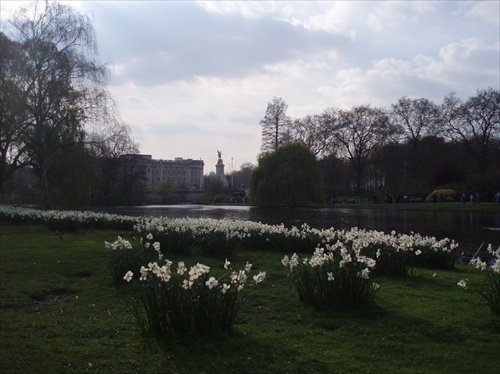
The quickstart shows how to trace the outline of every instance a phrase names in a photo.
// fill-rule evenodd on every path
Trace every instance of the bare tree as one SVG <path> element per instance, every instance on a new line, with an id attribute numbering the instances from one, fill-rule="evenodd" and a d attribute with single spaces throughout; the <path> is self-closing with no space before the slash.
<path id="1" fill-rule="evenodd" d="M 294 119 L 290 126 L 291 130 L 290 137 L 291 135 L 292 140 L 301 142 L 309 147 L 316 156 L 320 155 L 326 152 L 330 146 L 334 127 L 337 119 L 336 116 L 337 111 L 334 109 L 329 109 L 319 115 L 309 115 L 301 119 Z"/>
<path id="2" fill-rule="evenodd" d="M 45 207 L 49 210 L 52 206 L 49 184 L 49 176 L 51 161 L 62 148 L 86 142 L 86 127 L 98 118 L 107 118 L 110 99 L 104 85 L 108 72 L 106 66 L 98 63 L 96 41 L 93 27 L 89 18 L 78 13 L 71 6 L 49 1 L 35 3 L 19 11 L 12 20 L 12 38 L 21 46 L 23 53 L 22 75 L 17 87 L 26 99 L 27 116 L 24 121 L 17 121 L 14 126 L 22 133 L 18 139 L 16 150 L 24 150 L 42 183 L 45 199 Z"/>
<path id="3" fill-rule="evenodd" d="M 29 113 L 27 109 L 27 100 L 26 93 L 22 88 L 23 73 L 23 68 L 26 58 L 20 44 L 10 40 L 4 33 L 0 32 L 0 142 L 0 191 L 5 182 L 12 177 L 17 170 L 29 164 L 29 159 L 26 153 L 26 144 L 22 141 L 22 137 L 27 128 Z"/>
<path id="4" fill-rule="evenodd" d="M 89 146 L 93 155 L 97 158 L 98 168 L 98 173 L 95 184 L 95 197 L 101 199 L 105 199 L 117 193 L 121 178 L 122 156 L 129 155 L 135 155 L 139 153 L 139 144 L 135 143 L 131 137 L 130 132 L 130 127 L 120 122 L 115 122 L 107 127 L 102 128 L 99 133 L 94 133 L 89 136 L 90 141 Z"/>
<path id="5" fill-rule="evenodd" d="M 264 118 L 260 122 L 262 129 L 262 137 L 261 152 L 270 152 L 275 150 L 283 143 L 289 139 L 288 133 L 291 120 L 289 116 L 287 116 L 286 112 L 288 108 L 288 104 L 281 98 L 275 97 L 268 104 Z"/>
<path id="6" fill-rule="evenodd" d="M 379 108 L 373 108 L 369 106 L 357 106 L 348 111 L 342 110 L 339 113 L 338 122 L 335 128 L 334 137 L 336 142 L 341 150 L 349 161 L 355 175 L 355 187 L 358 191 L 362 189 L 364 176 L 372 151 L 376 145 L 383 143 L 387 140 L 394 131 L 384 110 Z"/>
<path id="7" fill-rule="evenodd" d="M 419 166 L 419 145 L 423 137 L 434 134 L 439 118 L 439 110 L 436 104 L 426 98 L 412 99 L 405 97 L 401 97 L 397 103 L 392 105 L 391 118 L 394 125 L 397 126 L 411 147 L 411 157 L 409 169 L 413 178 L 417 178 Z"/>
<path id="8" fill-rule="evenodd" d="M 446 96 L 441 107 L 441 123 L 446 133 L 453 141 L 461 143 L 465 146 L 469 154 L 475 161 L 480 171 L 484 171 L 487 165 L 488 155 L 491 142 L 499 140 L 500 132 L 500 92 L 489 87 L 488 89 L 478 90 L 475 96 L 470 97 L 466 102 L 462 102 L 453 92 Z"/>
<path id="9" fill-rule="evenodd" d="M 178 188 L 177 184 L 174 180 L 170 178 L 166 178 L 157 185 L 154 189 L 154 193 L 160 195 L 162 198 L 164 204 L 168 201 L 169 194 L 173 192 L 174 190 Z"/>
<path id="10" fill-rule="evenodd" d="M 233 181 L 233 186 L 241 188 L 242 187 L 248 187 L 250 178 L 251 175 L 256 166 L 250 162 L 246 162 L 241 165 L 240 170 L 234 171 L 232 175 Z"/>

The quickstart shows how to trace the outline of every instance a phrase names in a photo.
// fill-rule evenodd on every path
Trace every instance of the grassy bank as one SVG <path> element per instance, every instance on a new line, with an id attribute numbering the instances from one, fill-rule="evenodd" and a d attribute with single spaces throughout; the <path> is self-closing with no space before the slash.
<path id="1" fill-rule="evenodd" d="M 381 286 L 376 298 L 377 306 L 374 310 L 336 311 L 317 310 L 302 304 L 288 282 L 288 271 L 281 264 L 282 253 L 255 251 L 238 251 L 230 260 L 235 267 L 243 267 L 247 260 L 254 264 L 254 269 L 266 271 L 268 275 L 264 283 L 249 293 L 233 333 L 207 338 L 188 338 L 166 342 L 163 348 L 143 338 L 127 306 L 127 301 L 132 285 L 114 285 L 106 268 L 107 254 L 103 241 L 113 241 L 118 234 L 129 238 L 131 233 L 105 230 L 60 234 L 38 226 L 18 226 L 2 225 L 0 239 L 0 367 L 2 373 L 46 372 L 51 373 L 159 373 L 366 373 L 370 372 L 399 373 L 495 373 L 500 364 L 500 321 L 476 295 L 475 291 L 484 275 L 471 267 L 459 266 L 452 271 L 416 270 L 415 275 L 402 278 L 389 276 L 375 278 Z M 190 264 L 201 262 L 216 268 L 222 268 L 224 258 L 167 256 L 174 261 L 183 260 Z M 456 286 L 460 279 L 467 279 L 469 285 L 466 289 Z"/>
<path id="2" fill-rule="evenodd" d="M 348 208 L 371 209 L 396 210 L 403 210 L 450 211 L 481 212 L 500 212 L 500 204 L 492 203 L 483 203 L 472 205 L 468 203 L 463 204 L 458 202 L 435 203 L 376 203 L 362 199 L 357 202 L 352 203 L 342 202 L 326 205 L 322 205 L 322 207 L 337 208 Z"/>

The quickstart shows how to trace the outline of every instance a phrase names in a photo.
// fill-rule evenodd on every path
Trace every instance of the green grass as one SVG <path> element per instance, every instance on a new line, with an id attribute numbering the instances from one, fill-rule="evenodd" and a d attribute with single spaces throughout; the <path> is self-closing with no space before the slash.
<path id="1" fill-rule="evenodd" d="M 221 334 L 207 338 L 184 338 L 159 344 L 142 336 L 132 314 L 127 308 L 127 299 L 132 285 L 114 285 L 106 267 L 107 256 L 104 241 L 115 241 L 117 234 L 130 238 L 132 234 L 115 231 L 93 231 L 59 234 L 42 227 L 1 225 L 0 231 L 0 373 L 336 373 L 496 373 L 500 364 L 500 318 L 491 313 L 475 292 L 484 275 L 471 267 L 459 266 L 452 271 L 416 270 L 415 275 L 404 277 L 376 277 L 381 286 L 376 298 L 377 307 L 371 310 L 337 311 L 320 310 L 303 305 L 288 281 L 287 270 L 279 263 L 284 254 L 259 251 L 240 251 L 230 258 L 233 268 L 242 268 L 247 261 L 254 263 L 253 270 L 267 271 L 267 280 L 249 293 L 232 334 Z M 166 256 L 175 261 L 185 260 L 188 266 L 198 262 L 222 269 L 224 258 Z M 455 284 L 462 279 L 468 279 L 469 287 L 464 290 Z"/>
<path id="2" fill-rule="evenodd" d="M 322 205 L 322 207 L 339 208 L 371 209 L 397 210 L 440 211 L 457 211 L 480 212 L 500 212 L 500 204 L 492 203 L 484 203 L 473 205 L 467 203 L 463 204 L 458 202 L 432 203 L 400 203 L 396 204 L 386 203 L 372 203 L 374 202 L 360 200 L 358 203 L 339 203 L 327 205 Z"/>

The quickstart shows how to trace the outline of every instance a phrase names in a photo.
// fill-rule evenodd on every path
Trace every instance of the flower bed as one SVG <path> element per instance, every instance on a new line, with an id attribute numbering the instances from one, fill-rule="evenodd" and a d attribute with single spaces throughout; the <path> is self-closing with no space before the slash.
<path id="1" fill-rule="evenodd" d="M 481 298 L 488 306 L 493 313 L 500 315 L 500 246 L 495 250 L 490 243 L 487 248 L 487 250 L 493 257 L 493 261 L 491 265 L 483 261 L 478 257 L 474 257 L 469 264 L 486 273 L 485 279 L 480 286 L 478 293 Z M 459 280 L 458 285 L 465 288 L 467 284 L 466 280 Z"/>
<path id="2" fill-rule="evenodd" d="M 150 232 L 143 243 L 144 253 L 156 254 L 157 261 L 151 262 L 146 266 L 140 264 L 145 257 L 137 256 L 131 243 L 120 237 L 113 243 L 105 242 L 105 247 L 111 250 L 110 268 L 114 279 L 123 274 L 122 279 L 128 282 L 134 281 L 137 287 L 135 296 L 132 300 L 132 309 L 136 319 L 143 331 L 162 338 L 186 334 L 197 336 L 209 335 L 219 331 L 227 331 L 231 330 L 249 284 L 248 279 L 253 264 L 247 263 L 244 269 L 237 271 L 231 269 L 230 262 L 226 260 L 224 264 L 225 274 L 211 273 L 208 266 L 198 263 L 188 270 L 184 262 L 180 261 L 174 270 L 172 261 L 163 258 L 159 242 L 153 240 L 153 236 Z M 260 272 L 253 276 L 253 283 L 258 284 L 265 280 L 266 272 Z"/>
<path id="3" fill-rule="evenodd" d="M 160 244 L 164 253 L 180 253 L 188 255 L 192 250 L 196 249 L 207 255 L 220 256 L 228 255 L 241 248 L 312 254 L 317 247 L 324 248 L 340 242 L 347 248 L 357 251 L 362 255 L 375 259 L 378 264 L 371 270 L 375 274 L 393 274 L 406 275 L 410 268 L 418 266 L 446 269 L 453 267 L 458 256 L 457 243 L 447 238 L 439 240 L 433 237 L 425 237 L 415 233 L 411 235 L 393 233 L 387 234 L 382 232 L 355 228 L 348 230 L 338 230 L 330 229 L 322 230 L 314 229 L 305 224 L 300 227 L 285 228 L 284 225 L 269 225 L 258 222 L 208 219 L 202 218 L 196 219 L 188 218 L 172 219 L 164 217 L 135 217 L 93 212 L 63 211 L 48 211 L 0 206 L 0 222 L 23 224 L 43 224 L 58 230 L 81 228 L 101 228 L 133 230 L 145 240 L 148 234 L 153 235 Z"/>

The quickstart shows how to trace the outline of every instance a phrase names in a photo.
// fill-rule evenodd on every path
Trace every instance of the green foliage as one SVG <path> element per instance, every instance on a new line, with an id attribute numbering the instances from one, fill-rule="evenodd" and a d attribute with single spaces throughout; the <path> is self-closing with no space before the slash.
<path id="1" fill-rule="evenodd" d="M 54 231 L 67 232 L 74 232 L 78 231 L 81 227 L 81 226 L 77 220 L 69 219 L 60 219 L 56 217 L 49 219 L 45 222 L 47 226 L 48 227 L 52 230 Z"/>
<path id="2" fill-rule="evenodd" d="M 74 145 L 62 148 L 58 151 L 56 156 L 52 158 L 50 169 L 51 173 L 50 184 L 53 192 L 55 205 L 65 208 L 77 208 L 86 205 L 90 199 L 90 193 L 95 176 L 95 160 L 83 146 L 79 145 Z"/>
<path id="3" fill-rule="evenodd" d="M 118 236 L 118 239 L 112 243 L 105 242 L 106 248 L 110 249 L 107 266 L 115 284 L 123 281 L 125 274 L 129 271 L 139 272 L 141 266 L 157 258 L 157 254 L 149 242 L 142 247 L 144 248 L 136 248 L 131 245 L 129 241 Z"/>
<path id="4" fill-rule="evenodd" d="M 219 231 L 214 231 L 203 235 L 198 235 L 194 244 L 204 255 L 213 256 L 220 256 L 233 254 L 235 251 L 239 250 L 242 246 L 242 241 L 240 237 L 229 237 L 223 232 Z"/>
<path id="5" fill-rule="evenodd" d="M 154 191 L 155 193 L 160 195 L 165 199 L 167 198 L 170 193 L 174 191 L 177 187 L 177 186 L 176 182 L 172 179 L 169 178 L 165 179 L 156 187 Z"/>
<path id="6" fill-rule="evenodd" d="M 435 190 L 430 194 L 426 197 L 425 202 L 434 202 L 432 201 L 441 202 L 452 202 L 456 200 L 457 195 L 456 191 L 455 191 L 451 189 L 437 189 L 439 190 Z"/>
<path id="7" fill-rule="evenodd" d="M 488 306 L 493 313 L 500 315 L 500 273 L 489 270 L 486 273 L 486 279 L 481 283 L 481 287 L 479 291 L 480 296 Z"/>
<path id="8" fill-rule="evenodd" d="M 377 259 L 376 265 L 373 270 L 373 274 L 378 275 L 389 275 L 406 276 L 412 264 L 411 263 L 412 253 L 409 253 L 397 250 L 394 246 L 375 243 L 363 248 L 362 253 L 369 257 Z"/>
<path id="9" fill-rule="evenodd" d="M 480 298 L 483 299 L 493 313 L 500 315 L 500 246 L 495 250 L 491 244 L 487 246 L 487 250 L 493 257 L 492 264 L 491 266 L 486 262 L 481 261 L 480 257 L 475 257 L 470 261 L 470 265 L 472 265 L 486 273 L 486 279 L 483 280 L 478 291 Z M 466 282 L 463 280 L 458 283 L 466 288 Z"/>
<path id="10" fill-rule="evenodd" d="M 373 306 L 374 298 L 379 286 L 371 281 L 368 275 L 369 271 L 365 264 L 359 261 L 347 261 L 346 258 L 357 257 L 354 252 L 346 254 L 335 253 L 331 252 L 327 254 L 322 250 L 316 250 L 314 255 L 309 259 L 299 260 L 295 253 L 290 260 L 287 256 L 281 261 L 284 265 L 290 267 L 290 275 L 293 286 L 297 291 L 301 301 L 311 305 L 338 309 L 365 306 Z"/>
<path id="11" fill-rule="evenodd" d="M 239 282 L 232 282 L 228 275 L 216 278 L 210 276 L 208 270 L 197 276 L 188 278 L 176 272 L 171 274 L 167 282 L 151 274 L 137 284 L 136 296 L 132 300 L 134 314 L 143 332 L 162 338 L 188 335 L 195 336 L 211 335 L 218 331 L 230 331 L 232 327 L 243 300 L 244 292 L 238 290 Z M 200 263 L 198 265 L 191 270 L 200 268 Z"/>
<path id="12" fill-rule="evenodd" d="M 224 184 L 222 180 L 218 177 L 216 176 L 207 176 L 205 177 L 204 178 L 204 183 L 203 188 L 207 195 L 212 197 L 218 194 L 220 194 L 224 192 Z"/>
<path id="13" fill-rule="evenodd" d="M 251 203 L 260 206 L 287 205 L 304 205 L 323 202 L 324 198 L 321 186 L 319 166 L 315 156 L 308 147 L 300 143 L 286 143 L 273 152 L 262 155 L 259 160 L 257 168 L 253 172 L 250 181 L 250 195 Z"/>
<path id="14" fill-rule="evenodd" d="M 137 251 L 129 241 L 120 237 L 113 243 L 106 242 L 105 246 L 112 250 L 108 266 L 115 282 L 135 280 L 139 282 L 136 293 L 131 302 L 133 312 L 143 332 L 161 338 L 187 334 L 198 336 L 210 335 L 218 331 L 230 331 L 243 299 L 248 273 L 253 265 L 247 263 L 244 270 L 215 277 L 209 275 L 210 267 L 199 263 L 188 270 L 183 261 L 178 263 L 177 269 L 172 269 L 172 261 L 163 260 L 159 242 L 153 242 L 153 235 L 149 233 L 141 241 L 145 249 Z M 253 277 L 256 284 L 262 282 L 266 276 L 264 271 Z M 230 262 L 226 260 L 224 268 L 229 269 Z"/>
<path id="15" fill-rule="evenodd" d="M 110 252 L 107 266 L 114 282 L 117 283 L 123 282 L 123 278 L 127 272 L 133 269 L 137 271 L 140 269 L 141 264 L 145 263 L 144 251 L 140 249 L 134 248 L 126 250 L 118 250 Z"/>
<path id="16" fill-rule="evenodd" d="M 153 234 L 155 241 L 159 242 L 161 248 L 167 253 L 173 253 L 187 255 L 191 254 L 194 244 L 194 240 L 192 230 L 188 227 L 184 227 L 181 229 L 178 227 L 170 227 L 160 231 L 152 230 L 148 231 Z M 146 233 L 142 233 L 143 240 L 147 239 L 146 238 Z"/>
<path id="17" fill-rule="evenodd" d="M 426 267 L 435 269 L 439 269 L 448 270 L 453 268 L 459 256 L 459 251 L 453 250 L 455 251 L 440 250 L 434 251 L 431 247 L 425 246 L 420 247 L 416 246 L 413 251 L 421 250 L 421 254 L 413 257 L 411 266 L 420 267 Z"/>

